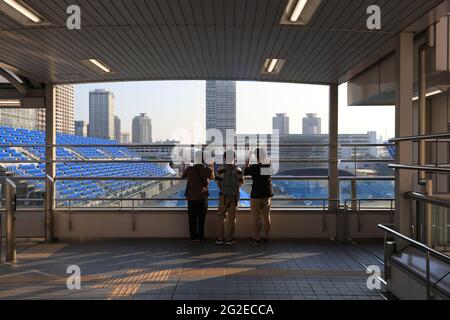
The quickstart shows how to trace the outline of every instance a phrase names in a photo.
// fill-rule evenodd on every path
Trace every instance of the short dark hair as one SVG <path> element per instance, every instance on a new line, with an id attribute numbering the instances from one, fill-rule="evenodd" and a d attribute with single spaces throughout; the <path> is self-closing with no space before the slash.
<path id="1" fill-rule="evenodd" d="M 227 159 L 232 158 L 234 160 L 236 160 L 236 153 L 232 150 L 228 150 L 224 153 L 223 158 L 225 164 L 227 160 Z"/>
<path id="2" fill-rule="evenodd" d="M 258 164 L 261 160 L 262 157 L 263 160 L 267 158 L 267 153 L 265 149 L 261 148 L 257 148 L 255 149 L 255 153 L 257 160 Z"/>

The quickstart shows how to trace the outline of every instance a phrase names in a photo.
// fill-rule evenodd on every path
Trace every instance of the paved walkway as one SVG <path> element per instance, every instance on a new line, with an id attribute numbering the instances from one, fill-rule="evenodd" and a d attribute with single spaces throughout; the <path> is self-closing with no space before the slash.
<path id="1" fill-rule="evenodd" d="M 154 240 L 91 241 L 20 246 L 16 265 L 0 264 L 0 299 L 151 299 L 178 300 L 215 299 L 219 300 L 234 299 L 280 299 L 284 300 L 325 299 L 351 300 L 356 299 L 382 300 L 378 291 L 369 290 L 366 283 L 368 277 L 364 266 L 375 265 L 383 266 L 375 256 L 382 256 L 382 246 L 371 244 L 357 246 L 350 244 L 338 244 L 332 241 L 275 241 L 266 246 L 256 247 L 245 240 L 238 240 L 234 247 L 217 246 L 213 244 L 194 246 L 184 240 Z M 81 268 L 81 290 L 68 290 L 66 270 L 72 264 Z"/>

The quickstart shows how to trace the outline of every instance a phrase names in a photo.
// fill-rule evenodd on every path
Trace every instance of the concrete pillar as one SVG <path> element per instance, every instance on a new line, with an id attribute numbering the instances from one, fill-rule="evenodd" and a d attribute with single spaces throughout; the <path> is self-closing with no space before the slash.
<path id="1" fill-rule="evenodd" d="M 330 200 L 335 200 L 339 199 L 339 183 L 338 160 L 338 84 L 331 84 L 329 91 L 329 142 L 330 146 L 329 151 L 329 180 L 328 187 Z M 337 230 L 336 234 L 337 240 L 342 241 L 346 240 L 344 233 L 344 217 L 339 212 L 339 203 L 336 201 L 330 201 L 329 206 L 331 212 L 337 212 Z"/>
<path id="2" fill-rule="evenodd" d="M 48 242 L 53 242 L 53 214 L 55 206 L 55 195 L 54 180 L 56 173 L 56 165 L 52 161 L 56 161 L 56 149 L 50 146 L 56 144 L 56 126 L 55 122 L 56 114 L 56 103 L 55 86 L 51 84 L 46 84 L 46 98 L 45 113 L 46 117 L 45 128 L 45 140 L 46 146 L 45 150 L 46 170 L 46 187 L 45 210 L 46 240 Z"/>
<path id="3" fill-rule="evenodd" d="M 395 115 L 396 137 L 412 136 L 414 134 L 413 97 L 413 87 L 414 37 L 413 33 L 408 33 L 404 32 L 398 36 L 396 52 L 396 110 Z M 412 208 L 411 201 L 404 199 L 404 194 L 409 191 L 412 191 L 414 186 L 414 172 L 405 170 L 396 170 L 395 174 L 396 210 L 396 218 L 395 222 L 396 226 L 401 233 L 407 236 L 412 236 Z M 413 158 L 413 147 L 412 142 L 402 142 L 396 144 L 396 164 L 411 164 Z"/>

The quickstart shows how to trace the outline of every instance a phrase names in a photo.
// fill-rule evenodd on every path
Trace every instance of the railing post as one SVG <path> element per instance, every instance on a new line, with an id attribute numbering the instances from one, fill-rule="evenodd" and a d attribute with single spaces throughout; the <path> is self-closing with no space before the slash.
<path id="1" fill-rule="evenodd" d="M 431 247 L 432 248 L 434 244 L 433 243 L 433 231 L 432 224 L 433 220 L 432 209 L 432 205 L 428 203 L 425 203 L 425 215 L 424 219 L 425 231 L 425 238 L 427 246 Z M 428 196 L 432 196 L 433 194 L 433 181 L 431 177 L 427 177 L 426 182 L 426 195 Z"/>
<path id="2" fill-rule="evenodd" d="M 6 207 L 6 262 L 14 262 L 16 259 L 16 236 L 15 231 L 16 209 L 16 185 L 10 180 L 6 178 L 6 191 L 5 189 Z"/>
<path id="3" fill-rule="evenodd" d="M 427 300 L 431 300 L 431 284 L 430 265 L 430 251 L 427 251 L 426 254 L 426 298 Z"/>
<path id="4" fill-rule="evenodd" d="M 351 180 L 351 197 L 352 201 L 351 206 L 353 212 L 356 212 L 357 210 L 357 203 L 358 205 L 357 196 L 357 180 L 355 175 L 355 178 Z"/>
<path id="5" fill-rule="evenodd" d="M 54 242 L 53 233 L 54 225 L 53 216 L 55 205 L 55 185 L 54 181 L 56 174 L 56 168 L 55 164 L 56 158 L 56 147 L 54 147 L 56 143 L 56 89 L 54 84 L 46 84 L 45 122 L 45 141 L 46 145 L 45 150 L 45 158 L 46 186 L 45 217 L 46 230 L 45 234 L 46 242 Z"/>
<path id="6" fill-rule="evenodd" d="M 53 194 L 54 196 L 54 181 L 52 177 L 48 175 L 46 175 L 46 187 L 44 207 L 45 215 L 45 224 L 46 228 L 45 233 L 46 242 L 53 242 L 53 227 L 54 223 L 53 219 L 54 203 Z"/>

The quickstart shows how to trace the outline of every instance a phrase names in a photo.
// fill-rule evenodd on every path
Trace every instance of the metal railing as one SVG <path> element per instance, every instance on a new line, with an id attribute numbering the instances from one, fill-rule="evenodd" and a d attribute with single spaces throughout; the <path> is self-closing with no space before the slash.
<path id="1" fill-rule="evenodd" d="M 427 300 L 431 300 L 431 279 L 430 264 L 431 256 L 435 257 L 450 265 L 450 257 L 443 254 L 425 245 L 402 234 L 384 225 L 380 224 L 377 227 L 385 231 L 385 235 L 392 234 L 395 238 L 399 238 L 416 248 L 425 253 L 426 257 L 426 294 Z M 385 236 L 386 240 L 387 236 Z"/>
<path id="2" fill-rule="evenodd" d="M 92 148 L 127 148 L 133 153 L 133 149 L 146 148 L 171 148 L 175 147 L 184 148 L 202 148 L 207 145 L 189 144 L 90 144 L 55 144 L 51 145 L 43 144 L 22 144 L 0 144 L 0 148 Z M 355 159 L 343 159 L 338 161 L 345 163 L 354 163 L 355 175 L 346 177 L 339 177 L 339 181 L 346 181 L 351 180 L 354 184 L 358 181 L 393 181 L 394 177 L 373 176 L 357 175 L 356 169 L 358 164 L 362 162 L 371 163 L 385 163 L 391 161 L 387 159 L 360 159 L 356 151 L 358 148 L 383 147 L 390 147 L 394 145 L 378 144 L 343 144 L 338 147 L 347 148 L 354 148 L 353 154 Z M 1 164 L 22 164 L 31 163 L 36 164 L 63 163 L 68 164 L 75 163 L 90 163 L 94 164 L 105 163 L 170 163 L 170 160 L 160 159 L 139 159 L 131 157 L 127 159 L 120 159 L 112 157 L 105 159 L 63 159 L 47 160 L 43 159 L 35 160 L 11 160 L 7 161 L 1 160 Z M 112 181 L 181 181 L 182 179 L 177 176 L 149 176 L 145 177 L 139 176 L 58 176 L 53 180 L 58 181 L 97 181 L 101 182 Z M 273 181 L 329 181 L 330 176 L 283 176 L 273 176 Z M 312 152 L 319 152 L 321 155 L 323 152 L 317 148 L 330 148 L 330 144 L 310 144 L 306 143 L 296 144 L 281 144 L 276 147 L 287 148 L 316 148 Z M 284 159 L 272 162 L 277 163 L 330 163 L 334 161 L 328 159 L 318 159 Z M 7 178 L 17 181 L 28 181 L 45 180 L 44 174 L 41 176 L 13 176 Z M 286 199 L 279 198 L 272 201 L 313 201 L 309 199 L 290 198 Z M 55 201 L 60 202 L 67 201 L 74 203 L 81 200 L 76 199 L 56 198 Z M 166 198 L 153 198 L 148 201 L 168 201 L 177 199 L 164 200 Z M 330 202 L 336 201 L 335 199 L 313 199 L 317 201 Z M 103 200 L 112 202 L 115 198 L 108 198 L 108 200 Z M 127 197 L 127 201 L 137 201 Z M 116 201 L 125 201 L 118 197 Z M 83 201 L 92 200 L 83 197 Z M 99 201 L 104 198 L 94 198 Z M 32 197 L 29 201 L 36 201 Z M 357 199 L 357 194 L 353 196 Z M 269 142 L 266 146 L 270 146 Z M 247 176 L 246 180 L 250 180 Z M 123 191 L 119 194 L 123 195 Z"/>
<path id="3" fill-rule="evenodd" d="M 435 143 L 435 160 L 433 164 L 422 164 L 418 165 L 414 164 L 393 164 L 389 165 L 392 169 L 403 170 L 417 171 L 421 172 L 441 174 L 450 174 L 450 164 L 441 164 L 439 160 L 439 147 L 441 143 L 450 143 L 450 133 L 439 133 L 441 134 L 420 135 L 401 137 L 388 140 L 392 143 L 400 143 L 404 142 L 419 143 Z"/>

